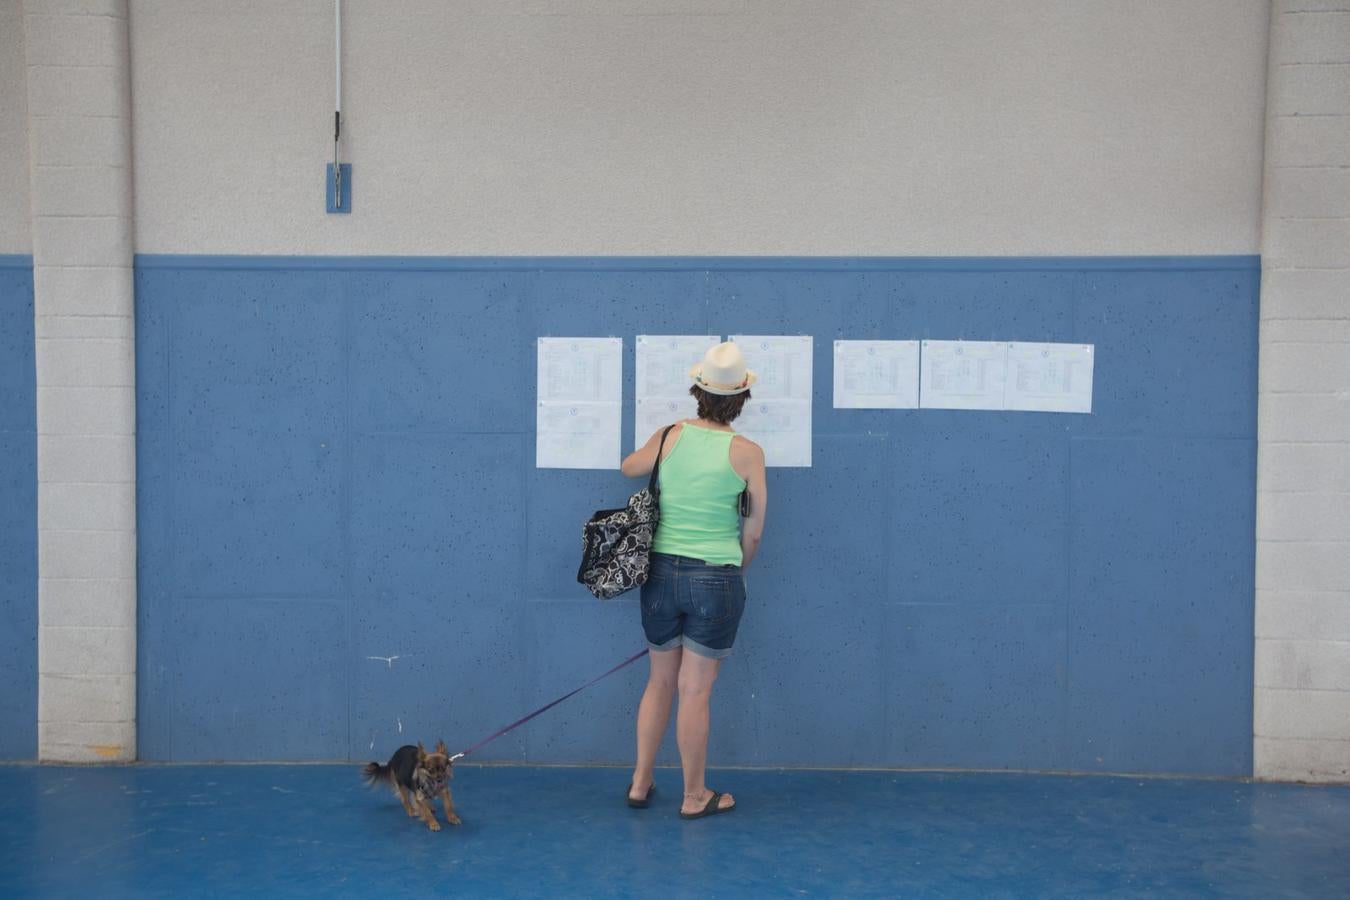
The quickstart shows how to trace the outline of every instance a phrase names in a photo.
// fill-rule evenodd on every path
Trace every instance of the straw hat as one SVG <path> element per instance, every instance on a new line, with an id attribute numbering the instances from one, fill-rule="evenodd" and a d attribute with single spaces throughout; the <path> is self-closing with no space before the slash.
<path id="1" fill-rule="evenodd" d="M 728 396 L 746 392 L 758 377 L 747 369 L 745 360 L 738 346 L 733 342 L 724 342 L 709 349 L 701 362 L 691 368 L 688 373 L 696 385 L 711 394 Z"/>

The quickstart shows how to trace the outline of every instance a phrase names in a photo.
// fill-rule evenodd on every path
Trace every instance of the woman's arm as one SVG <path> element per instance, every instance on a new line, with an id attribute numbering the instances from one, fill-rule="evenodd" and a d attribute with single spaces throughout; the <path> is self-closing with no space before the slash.
<path id="1" fill-rule="evenodd" d="M 767 506 L 767 485 L 764 455 L 762 448 L 745 438 L 739 436 L 733 441 L 732 454 L 733 467 L 746 482 L 750 500 L 750 513 L 741 523 L 742 568 L 748 567 L 756 554 L 759 547 L 765 523 Z"/>
<path id="2" fill-rule="evenodd" d="M 627 477 L 636 477 L 649 475 L 656 462 L 658 447 L 661 441 L 661 434 L 664 428 L 655 432 L 643 446 L 636 450 L 622 461 L 620 469 L 622 474 Z M 677 428 L 672 428 L 671 434 L 667 436 L 667 443 L 672 443 L 677 432 Z"/>

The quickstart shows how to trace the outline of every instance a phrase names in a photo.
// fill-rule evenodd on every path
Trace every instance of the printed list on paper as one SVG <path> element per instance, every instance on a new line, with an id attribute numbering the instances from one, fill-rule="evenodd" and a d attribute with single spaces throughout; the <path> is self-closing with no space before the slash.
<path id="1" fill-rule="evenodd" d="M 1011 342 L 1008 347 L 1004 408 L 1008 410 L 1078 413 L 1091 413 L 1094 371 L 1094 346 L 1089 344 L 1042 343 Z"/>
<path id="2" fill-rule="evenodd" d="M 634 447 L 641 447 L 658 430 L 681 419 L 697 417 L 697 403 L 688 391 L 692 382 L 688 374 L 691 367 L 701 360 L 707 350 L 720 342 L 719 336 L 638 335 L 636 339 L 635 373 L 636 377 L 636 402 L 634 428 Z"/>
<path id="3" fill-rule="evenodd" d="M 751 388 L 752 397 L 733 426 L 765 449 L 766 465 L 780 467 L 810 467 L 812 463 L 812 394 L 813 340 L 812 336 L 757 336 L 733 335 L 730 339 L 739 345 L 750 369 L 756 373 L 758 380 Z"/>
<path id="4" fill-rule="evenodd" d="M 537 468 L 617 469 L 620 462 L 621 442 L 622 372 L 622 338 L 539 338 L 537 348 L 536 464 Z"/>
<path id="5" fill-rule="evenodd" d="M 862 340 L 835 340 L 834 345 L 834 408 L 873 408 L 914 409 L 919 406 L 920 380 L 920 347 L 918 341 Z"/>

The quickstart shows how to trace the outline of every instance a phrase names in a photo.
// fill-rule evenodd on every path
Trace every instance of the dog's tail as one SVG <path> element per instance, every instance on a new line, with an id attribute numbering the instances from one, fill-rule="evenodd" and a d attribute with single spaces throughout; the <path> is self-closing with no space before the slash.
<path id="1" fill-rule="evenodd" d="M 369 786 L 374 787 L 379 783 L 389 779 L 391 772 L 389 766 L 380 764 L 376 762 L 369 762 L 362 769 L 361 775 L 364 782 Z"/>

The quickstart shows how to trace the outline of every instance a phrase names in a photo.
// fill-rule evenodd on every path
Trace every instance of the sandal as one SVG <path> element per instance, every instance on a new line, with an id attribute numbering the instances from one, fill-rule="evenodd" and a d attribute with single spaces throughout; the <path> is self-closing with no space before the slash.
<path id="1" fill-rule="evenodd" d="M 640 799 L 635 799 L 631 796 L 632 790 L 631 782 L 626 794 L 626 798 L 628 806 L 634 808 L 643 809 L 648 808 L 650 801 L 656 790 L 654 783 L 650 786 L 644 798 Z"/>
<path id="2" fill-rule="evenodd" d="M 721 807 L 719 804 L 723 794 L 714 791 L 703 809 L 697 812 L 692 813 L 688 813 L 681 811 L 679 815 L 681 819 L 691 820 L 728 812 L 736 808 L 736 803 L 726 807 Z"/>

